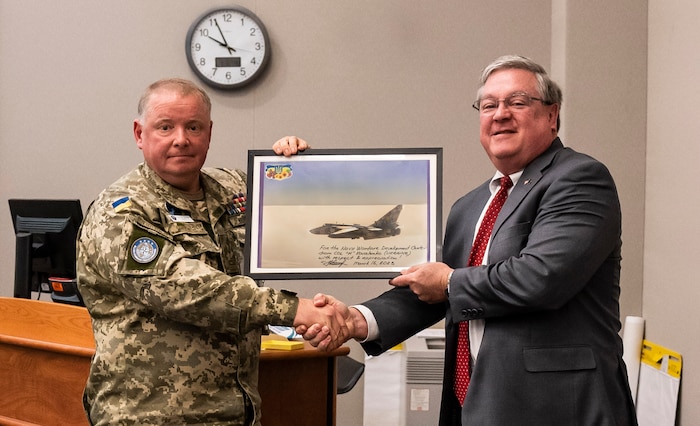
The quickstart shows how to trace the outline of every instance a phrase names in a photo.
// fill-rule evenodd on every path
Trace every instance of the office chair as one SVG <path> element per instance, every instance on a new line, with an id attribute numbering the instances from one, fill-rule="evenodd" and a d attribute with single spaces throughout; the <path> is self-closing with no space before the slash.
<path id="1" fill-rule="evenodd" d="M 363 374 L 365 367 L 363 363 L 355 360 L 349 356 L 347 355 L 337 357 L 337 394 L 343 394 L 349 392 L 355 385 Z"/>

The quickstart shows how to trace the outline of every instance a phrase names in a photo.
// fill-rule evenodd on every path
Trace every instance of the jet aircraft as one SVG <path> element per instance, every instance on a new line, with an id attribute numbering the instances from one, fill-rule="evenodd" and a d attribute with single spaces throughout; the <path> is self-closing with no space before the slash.
<path id="1" fill-rule="evenodd" d="M 397 221 L 399 215 L 402 209 L 402 205 L 397 205 L 387 213 L 369 226 L 354 224 L 327 223 L 319 227 L 311 229 L 310 232 L 314 234 L 326 235 L 330 238 L 349 238 L 353 239 L 362 238 L 366 240 L 371 239 L 382 238 L 399 235 L 400 231 Z"/>

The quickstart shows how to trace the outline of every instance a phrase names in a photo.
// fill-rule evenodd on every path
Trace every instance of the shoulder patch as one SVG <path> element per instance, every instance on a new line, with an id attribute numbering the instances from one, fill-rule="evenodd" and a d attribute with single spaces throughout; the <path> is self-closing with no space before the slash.
<path id="1" fill-rule="evenodd" d="M 114 212 L 119 212 L 131 206 L 131 202 L 129 197 L 127 196 L 115 201 L 112 204 L 112 208 L 116 211 Z"/>
<path id="2" fill-rule="evenodd" d="M 166 240 L 160 236 L 149 232 L 139 227 L 135 227 L 125 247 L 126 251 L 124 259 L 126 271 L 153 271 L 165 265 L 160 260 L 164 252 L 166 245 Z"/>
<path id="3" fill-rule="evenodd" d="M 131 244 L 130 251 L 132 259 L 141 264 L 148 264 L 157 258 L 160 248 L 154 239 L 149 237 L 140 237 Z"/>

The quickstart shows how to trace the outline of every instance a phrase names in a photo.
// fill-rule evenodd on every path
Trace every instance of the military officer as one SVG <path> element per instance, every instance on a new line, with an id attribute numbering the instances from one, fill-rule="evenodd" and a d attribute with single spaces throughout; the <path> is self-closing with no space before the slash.
<path id="1" fill-rule="evenodd" d="M 144 162 L 105 189 L 88 208 L 78 239 L 78 286 L 92 319 L 96 348 L 83 400 L 91 424 L 199 424 L 260 425 L 261 405 L 257 384 L 261 329 L 267 324 L 294 325 L 320 323 L 337 326 L 345 323 L 332 307 L 318 308 L 308 299 L 297 298 L 294 294 L 260 286 L 240 272 L 244 239 L 246 177 L 243 171 L 203 167 L 211 139 L 211 103 L 207 93 L 188 80 L 166 79 L 151 84 L 140 100 L 133 130 L 137 147 L 143 151 Z M 290 155 L 308 148 L 306 141 L 291 136 L 278 140 L 272 148 L 279 154 Z M 347 338 L 347 328 L 332 337 L 340 341 Z"/>

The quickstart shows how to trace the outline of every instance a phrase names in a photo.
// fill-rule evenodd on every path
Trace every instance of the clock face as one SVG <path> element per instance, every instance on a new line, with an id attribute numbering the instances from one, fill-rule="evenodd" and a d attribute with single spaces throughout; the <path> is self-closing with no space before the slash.
<path id="1" fill-rule="evenodd" d="M 228 7 L 208 12 L 196 20 L 188 31 L 186 43 L 187 59 L 192 69 L 204 82 L 213 87 L 221 89 L 234 89 L 248 84 L 261 74 L 269 59 L 270 50 L 267 32 L 261 21 L 251 12 L 241 7 Z"/>

